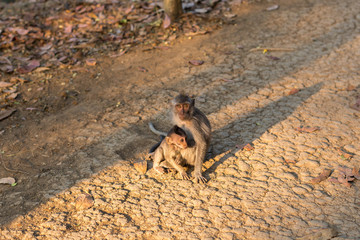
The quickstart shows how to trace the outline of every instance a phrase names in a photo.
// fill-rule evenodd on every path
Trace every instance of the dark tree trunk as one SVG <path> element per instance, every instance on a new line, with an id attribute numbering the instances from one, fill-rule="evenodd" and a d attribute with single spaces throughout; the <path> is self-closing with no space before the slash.
<path id="1" fill-rule="evenodd" d="M 176 20 L 179 16 L 183 13 L 181 0 L 164 0 L 164 7 L 165 13 L 169 16 L 172 21 Z"/>

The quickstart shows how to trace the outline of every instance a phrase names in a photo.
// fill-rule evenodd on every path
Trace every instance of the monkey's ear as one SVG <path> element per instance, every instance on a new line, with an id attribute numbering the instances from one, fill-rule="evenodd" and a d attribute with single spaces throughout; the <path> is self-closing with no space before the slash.
<path id="1" fill-rule="evenodd" d="M 195 98 L 191 98 L 191 106 L 194 106 L 195 104 Z"/>
<path id="2" fill-rule="evenodd" d="M 172 144 L 172 140 L 171 137 L 167 137 L 169 136 L 165 137 L 165 139 L 167 143 L 167 144 L 171 145 Z"/>
<path id="3" fill-rule="evenodd" d="M 169 103 L 170 106 L 175 106 L 177 103 L 177 101 L 175 97 L 174 99 L 170 100 Z"/>

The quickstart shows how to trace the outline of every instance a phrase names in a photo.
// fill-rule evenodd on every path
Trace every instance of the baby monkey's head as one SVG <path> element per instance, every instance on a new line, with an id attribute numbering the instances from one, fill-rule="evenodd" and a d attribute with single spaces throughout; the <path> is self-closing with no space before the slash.
<path id="1" fill-rule="evenodd" d="M 174 125 L 170 130 L 167 135 L 166 138 L 167 144 L 175 146 L 181 149 L 185 149 L 188 147 L 187 142 L 187 136 L 184 130 L 179 127 L 176 125 Z"/>

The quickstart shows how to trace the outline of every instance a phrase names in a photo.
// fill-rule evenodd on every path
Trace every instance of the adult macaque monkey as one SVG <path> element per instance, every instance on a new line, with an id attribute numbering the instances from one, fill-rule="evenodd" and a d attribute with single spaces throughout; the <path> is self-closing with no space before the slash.
<path id="1" fill-rule="evenodd" d="M 199 109 L 194 106 L 195 100 L 184 94 L 180 94 L 172 100 L 172 120 L 174 124 L 184 129 L 188 138 L 188 148 L 181 150 L 181 155 L 186 161 L 186 163 L 194 166 L 194 172 L 195 182 L 206 183 L 206 178 L 202 176 L 202 165 L 211 140 L 211 126 L 209 121 L 207 117 Z"/>

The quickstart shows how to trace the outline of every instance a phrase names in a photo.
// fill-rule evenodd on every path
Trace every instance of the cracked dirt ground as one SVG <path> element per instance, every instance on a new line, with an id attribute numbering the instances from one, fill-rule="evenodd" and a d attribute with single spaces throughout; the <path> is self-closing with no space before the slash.
<path id="1" fill-rule="evenodd" d="M 360 167 L 360 112 L 350 108 L 360 91 L 360 1 L 291 0 L 242 4 L 233 10 L 237 15 L 232 24 L 212 33 L 191 39 L 181 38 L 168 50 L 143 51 L 139 49 L 118 58 L 103 57 L 97 66 L 74 77 L 62 69 L 52 74 L 60 76 L 47 87 L 49 92 L 64 88 L 78 91 L 77 104 L 55 99 L 58 107 L 48 114 L 30 114 L 16 125 L 13 121 L 24 112 L 19 109 L 15 115 L 1 122 L 2 133 L 0 147 L 5 153 L 1 159 L 19 172 L 15 173 L 0 169 L 1 176 L 11 175 L 19 181 L 16 187 L 0 186 L 0 239 L 298 239 L 360 239 L 359 193 L 360 181 L 355 181 L 350 188 L 327 180 L 315 185 L 310 181 L 325 169 L 334 170 L 332 177 L 338 174 L 338 167 Z M 165 130 L 170 127 L 168 119 L 169 100 L 182 90 L 197 97 L 196 104 L 209 118 L 213 127 L 212 155 L 203 165 L 204 176 L 210 181 L 204 185 L 182 180 L 176 174 L 158 175 L 151 169 L 143 176 L 131 165 L 159 139 L 148 130 L 147 123 L 152 120 L 159 129 Z M 78 211 L 74 206 L 74 200 L 84 192 L 94 197 L 94 206 Z M 293 51 L 262 52 L 249 50 L 258 46 L 268 48 L 292 48 Z M 295 130 L 301 125 L 321 128 L 311 133 L 301 133 Z M 350 160 L 339 155 L 337 147 L 354 154 Z M 206 61 L 203 65 L 195 67 L 187 64 L 192 58 Z M 246 151 L 235 147 L 247 143 L 253 143 L 254 150 Z M 265 8 L 276 3 L 281 7 L 277 10 L 265 12 Z M 293 88 L 300 89 L 298 93 L 288 95 Z M 146 68 L 148 72 L 137 71 L 138 66 Z"/>

